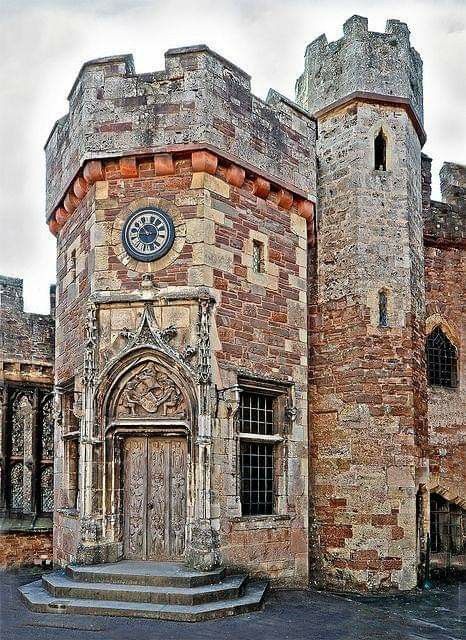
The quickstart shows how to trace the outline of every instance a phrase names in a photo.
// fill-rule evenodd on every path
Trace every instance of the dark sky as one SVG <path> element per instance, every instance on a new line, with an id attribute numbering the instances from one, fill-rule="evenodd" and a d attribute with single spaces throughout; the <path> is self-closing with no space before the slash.
<path id="1" fill-rule="evenodd" d="M 305 45 L 325 31 L 330 41 L 341 37 L 343 21 L 355 13 L 369 17 L 370 30 L 384 31 L 386 19 L 395 18 L 409 23 L 412 43 L 424 59 L 424 81 L 425 127 L 429 138 L 424 151 L 434 158 L 433 170 L 436 174 L 444 160 L 466 163 L 466 123 L 464 106 L 466 89 L 466 0 L 379 1 L 323 0 L 249 1 L 237 0 L 111 0 L 3 0 L 0 4 L 0 77 L 1 81 L 0 126 L 0 273 L 24 278 L 27 311 L 48 312 L 48 285 L 55 280 L 55 242 L 44 224 L 44 166 L 43 145 L 55 121 L 67 111 L 66 97 L 83 62 L 97 57 L 129 52 L 134 54 L 137 73 L 164 68 L 163 52 L 172 47 L 204 42 L 252 75 L 253 92 L 264 98 L 270 86 L 293 99 L 295 80 L 302 70 Z M 438 197 L 438 183 L 435 176 L 434 196 Z"/>

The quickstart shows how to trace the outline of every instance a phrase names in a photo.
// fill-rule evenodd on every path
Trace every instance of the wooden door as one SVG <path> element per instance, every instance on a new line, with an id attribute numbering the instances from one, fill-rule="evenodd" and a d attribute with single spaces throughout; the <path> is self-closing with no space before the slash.
<path id="1" fill-rule="evenodd" d="M 130 437 L 124 441 L 124 553 L 126 558 L 137 559 L 172 560 L 179 559 L 183 553 L 185 544 L 187 452 L 186 439 L 170 437 Z"/>

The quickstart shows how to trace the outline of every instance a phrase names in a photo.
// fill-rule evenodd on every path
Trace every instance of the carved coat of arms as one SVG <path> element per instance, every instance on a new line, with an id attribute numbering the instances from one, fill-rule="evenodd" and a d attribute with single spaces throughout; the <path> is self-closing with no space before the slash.
<path id="1" fill-rule="evenodd" d="M 155 363 L 148 363 L 131 378 L 127 382 L 121 393 L 117 408 L 117 415 L 121 417 L 145 416 L 149 415 L 166 417 L 171 416 L 179 416 L 184 417 L 185 413 L 184 399 L 180 390 L 176 383 L 163 372 L 157 369 Z"/>

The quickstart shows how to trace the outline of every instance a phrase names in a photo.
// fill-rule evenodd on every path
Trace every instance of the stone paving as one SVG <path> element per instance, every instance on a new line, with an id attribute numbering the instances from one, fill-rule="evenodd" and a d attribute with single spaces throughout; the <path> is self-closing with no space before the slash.
<path id="1" fill-rule="evenodd" d="M 66 638 L 73 640 L 162 640 L 233 640 L 237 638 L 243 640 L 312 640 L 463 640 L 466 636 L 466 583 L 437 586 L 428 592 L 408 594 L 396 597 L 365 599 L 339 596 L 315 591 L 281 591 L 270 594 L 263 612 L 196 624 L 59 614 L 34 614 L 28 611 L 19 599 L 17 587 L 38 578 L 41 574 L 36 570 L 22 570 L 0 574 L 0 639 L 5 640 L 51 640 Z"/>

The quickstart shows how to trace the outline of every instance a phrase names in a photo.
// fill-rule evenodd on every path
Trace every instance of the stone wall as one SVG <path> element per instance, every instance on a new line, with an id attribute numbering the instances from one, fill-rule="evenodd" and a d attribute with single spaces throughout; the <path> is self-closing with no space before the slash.
<path id="1" fill-rule="evenodd" d="M 29 363 L 34 362 L 51 363 L 53 359 L 54 349 L 53 318 L 49 315 L 44 315 L 24 312 L 23 291 L 23 282 L 19 279 L 0 276 L 0 343 L 1 349 L 0 356 L 4 362 L 9 361 Z M 52 300 L 54 295 L 54 286 L 51 290 Z"/>
<path id="2" fill-rule="evenodd" d="M 286 186 L 292 185 L 306 194 L 315 193 L 314 148 L 306 143 L 312 134 L 313 125 L 308 116 L 300 113 L 298 107 L 274 91 L 270 92 L 266 103 L 250 93 L 250 77 L 240 69 L 203 45 L 167 51 L 165 59 L 165 70 L 148 74 L 135 74 L 132 56 L 117 56 L 84 63 L 69 95 L 70 113 L 57 122 L 46 144 L 47 174 L 47 216 L 57 206 L 86 160 L 96 158 L 170 151 L 181 145 L 189 149 L 209 147 L 236 162 L 265 174 Z"/>
<path id="3" fill-rule="evenodd" d="M 343 27 L 343 37 L 336 41 L 329 43 L 324 33 L 308 45 L 305 54 L 305 68 L 296 85 L 296 92 L 299 104 L 305 104 L 311 113 L 315 114 L 337 102 L 346 100 L 355 93 L 378 96 L 379 103 L 382 95 L 386 99 L 402 98 L 413 109 L 419 122 L 423 122 L 423 108 L 422 61 L 418 53 L 410 44 L 410 33 L 407 25 L 397 20 L 387 20 L 385 33 L 369 32 L 367 18 L 355 15 L 346 21 Z"/>
<path id="4" fill-rule="evenodd" d="M 27 532 L 5 533 L 0 536 L 0 569 L 9 569 L 22 566 L 39 565 L 49 565 L 52 561 L 52 534 L 50 531 L 41 533 L 35 532 Z"/>
<path id="5" fill-rule="evenodd" d="M 466 481 L 466 360 L 465 350 L 466 330 L 465 310 L 466 236 L 466 199 L 465 195 L 466 169 L 460 165 L 445 162 L 441 171 L 441 185 L 443 202 L 430 201 L 430 208 L 425 210 L 425 249 L 427 334 L 437 326 L 441 327 L 458 350 L 458 385 L 454 388 L 429 386 L 428 416 L 430 453 L 430 477 L 429 484 L 431 490 L 464 507 L 466 499 L 465 493 Z"/>

